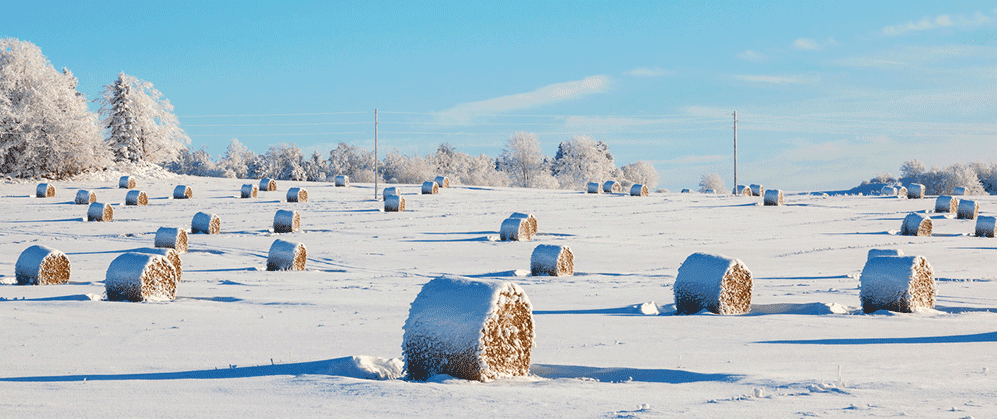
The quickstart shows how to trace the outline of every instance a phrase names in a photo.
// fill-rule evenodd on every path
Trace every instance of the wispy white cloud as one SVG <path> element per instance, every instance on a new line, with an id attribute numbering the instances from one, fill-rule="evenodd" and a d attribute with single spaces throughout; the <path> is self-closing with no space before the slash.
<path id="1" fill-rule="evenodd" d="M 782 76 L 762 75 L 735 75 L 734 78 L 740 80 L 751 82 L 760 83 L 779 85 L 815 85 L 819 83 L 820 78 L 815 76 L 801 75 Z"/>
<path id="2" fill-rule="evenodd" d="M 582 80 L 551 84 L 529 92 L 515 94 L 474 102 L 463 103 L 440 113 L 442 114 L 500 113 L 537 107 L 565 101 L 576 100 L 592 94 L 601 93 L 607 90 L 611 78 L 600 75 L 588 77 Z"/>
<path id="3" fill-rule="evenodd" d="M 674 74 L 674 72 L 668 70 L 662 69 L 657 66 L 653 68 L 647 67 L 637 67 L 624 73 L 625 75 L 637 77 L 649 77 L 664 76 Z"/>
<path id="4" fill-rule="evenodd" d="M 917 21 L 911 21 L 903 24 L 884 27 L 881 32 L 888 36 L 897 36 L 905 33 L 938 29 L 942 28 L 953 27 L 963 29 L 973 28 L 986 25 L 994 21 L 994 19 L 980 12 L 977 12 L 971 16 L 943 14 L 932 18 L 928 17 L 923 18 Z"/>
<path id="5" fill-rule="evenodd" d="M 802 50 L 819 50 L 820 46 L 817 41 L 811 38 L 798 38 L 793 44 L 795 48 Z"/>
<path id="6" fill-rule="evenodd" d="M 873 56 L 853 57 L 846 58 L 835 61 L 836 64 L 852 67 L 862 67 L 886 69 L 896 69 L 959 58 L 987 58 L 997 56 L 997 47 L 970 45 L 947 45 L 945 46 L 913 47 L 905 47 L 904 49 L 880 52 Z"/>
<path id="7" fill-rule="evenodd" d="M 736 55 L 736 57 L 742 60 L 749 61 L 753 61 L 758 62 L 763 61 L 767 58 L 764 54 L 751 50 L 747 50 Z"/>

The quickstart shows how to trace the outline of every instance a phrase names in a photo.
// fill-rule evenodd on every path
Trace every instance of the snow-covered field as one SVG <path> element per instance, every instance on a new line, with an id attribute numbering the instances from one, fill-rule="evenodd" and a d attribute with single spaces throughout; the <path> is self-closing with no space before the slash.
<path id="1" fill-rule="evenodd" d="M 420 185 L 400 185 L 408 212 L 384 213 L 369 184 L 336 189 L 331 183 L 278 182 L 278 192 L 261 192 L 258 199 L 239 199 L 241 180 L 140 175 L 137 187 L 150 195 L 148 207 L 124 206 L 125 192 L 111 175 L 75 182 L 56 182 L 56 198 L 34 198 L 35 183 L 0 184 L 0 282 L 0 417 L 661 417 L 805 417 L 907 416 L 939 418 L 992 417 L 997 406 L 997 313 L 996 240 L 972 237 L 975 222 L 931 213 L 935 199 L 910 200 L 872 196 L 823 196 L 787 193 L 784 207 L 761 207 L 761 198 L 652 193 L 649 197 L 506 188 L 453 187 L 435 195 L 419 195 Z M 480 383 L 437 377 L 427 383 L 384 378 L 399 374 L 403 329 L 410 305 L 424 283 L 443 274 L 516 281 L 533 301 L 537 336 L 531 377 Z M 131 303 L 101 301 L 106 268 L 119 253 L 152 245 L 155 232 L 161 226 L 190 227 L 192 216 L 201 210 L 221 217 L 221 235 L 191 235 L 175 302 Z M 912 314 L 860 313 L 858 279 L 869 248 L 899 248 L 909 255 L 924 255 L 934 267 L 938 289 L 937 308 Z M 752 311 L 744 316 L 674 315 L 672 286 L 680 263 L 693 252 L 719 253 L 742 260 L 754 274 Z M 73 266 L 69 285 L 14 286 L 14 264 L 21 251 L 36 243 L 65 251 Z M 537 244 L 568 244 L 576 256 L 574 277 L 528 277 L 530 254 Z M 276 238 L 304 242 L 309 255 L 306 272 L 265 272 L 267 251 Z M 501 221 L 515 210 L 536 214 L 540 233 L 532 242 L 496 242 Z M 72 203 L 78 189 L 91 189 L 114 209 L 114 222 L 86 222 L 86 206 Z M 900 237 L 901 221 L 909 211 L 928 212 L 935 226 L 932 237 Z M 303 233 L 272 234 L 273 215 L 282 208 L 301 212 Z M 308 203 L 285 203 L 288 187 L 306 187 Z M 168 199 L 177 184 L 192 186 L 191 200 Z M 997 210 L 997 197 L 977 197 L 984 215 Z"/>

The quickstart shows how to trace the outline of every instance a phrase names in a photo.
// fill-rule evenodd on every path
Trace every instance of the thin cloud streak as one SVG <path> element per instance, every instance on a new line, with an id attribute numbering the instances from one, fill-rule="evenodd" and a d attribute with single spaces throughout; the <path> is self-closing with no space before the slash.
<path id="1" fill-rule="evenodd" d="M 530 92 L 516 94 L 480 101 L 460 104 L 439 113 L 441 116 L 446 115 L 457 117 L 483 113 L 502 113 L 539 107 L 556 103 L 579 99 L 590 95 L 605 92 L 608 88 L 610 77 L 599 75 L 588 77 L 582 80 L 558 83 L 545 86 Z"/>
<path id="2" fill-rule="evenodd" d="M 916 21 L 911 21 L 904 24 L 889 26 L 883 28 L 882 33 L 887 36 L 896 36 L 911 32 L 915 32 L 939 29 L 953 27 L 961 29 L 967 29 L 986 25 L 994 21 L 994 19 L 980 12 L 977 12 L 970 17 L 959 15 L 954 16 L 946 14 L 940 15 L 933 18 L 926 17 Z"/>

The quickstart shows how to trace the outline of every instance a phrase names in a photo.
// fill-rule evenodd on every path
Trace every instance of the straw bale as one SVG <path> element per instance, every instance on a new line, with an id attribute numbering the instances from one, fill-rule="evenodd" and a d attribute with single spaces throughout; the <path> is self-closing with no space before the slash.
<path id="1" fill-rule="evenodd" d="M 622 185 L 618 182 L 610 180 L 603 184 L 603 192 L 608 193 L 622 193 Z"/>
<path id="2" fill-rule="evenodd" d="M 17 259 L 15 267 L 15 277 L 19 285 L 38 285 L 61 284 L 67 283 L 70 277 L 71 269 L 70 261 L 63 252 L 43 245 L 33 245 L 24 250 Z"/>
<path id="3" fill-rule="evenodd" d="M 901 233 L 902 235 L 915 236 L 930 236 L 932 229 L 932 220 L 923 214 L 915 213 L 910 213 L 904 218 Z"/>
<path id="4" fill-rule="evenodd" d="M 422 194 L 439 194 L 439 185 L 434 181 L 427 181 L 422 184 Z"/>
<path id="5" fill-rule="evenodd" d="M 308 198 L 308 192 L 303 188 L 296 187 L 288 189 L 286 198 L 287 202 L 307 202 Z"/>
<path id="6" fill-rule="evenodd" d="M 900 198 L 907 198 L 908 194 L 908 191 L 906 187 L 902 186 L 901 186 L 897 188 L 897 196 Z"/>
<path id="7" fill-rule="evenodd" d="M 257 198 L 259 189 L 256 184 L 244 184 L 241 188 L 241 198 Z"/>
<path id="8" fill-rule="evenodd" d="M 995 237 L 995 225 L 997 225 L 997 217 L 989 216 L 978 216 L 975 229 L 975 235 L 978 237 L 987 237 L 991 238 Z"/>
<path id="9" fill-rule="evenodd" d="M 953 195 L 961 196 L 966 195 L 966 188 L 964 187 L 955 187 L 953 191 Z"/>
<path id="10" fill-rule="evenodd" d="M 382 192 L 382 200 L 386 200 L 388 196 L 397 195 L 399 195 L 398 191 L 396 187 L 386 187 Z"/>
<path id="11" fill-rule="evenodd" d="M 500 239 L 503 241 L 529 241 L 532 235 L 530 221 L 525 218 L 508 218 L 502 222 L 500 229 Z"/>
<path id="12" fill-rule="evenodd" d="M 924 198 L 925 193 L 926 189 L 924 185 L 915 183 L 910 184 L 908 189 L 907 198 L 912 199 L 920 199 Z"/>
<path id="13" fill-rule="evenodd" d="M 273 228 L 275 233 L 287 233 L 300 231 L 300 215 L 297 211 L 289 210 L 278 210 L 275 215 L 273 223 Z"/>
<path id="14" fill-rule="evenodd" d="M 148 197 L 145 191 L 133 190 L 126 193 L 126 205 L 141 206 L 148 205 Z"/>
<path id="15" fill-rule="evenodd" d="M 763 196 L 765 191 L 765 189 L 762 185 L 756 184 L 750 184 L 749 187 L 752 196 Z"/>
<path id="16" fill-rule="evenodd" d="M 276 180 L 268 178 L 264 178 L 260 181 L 259 188 L 260 191 L 276 191 L 277 187 Z"/>
<path id="17" fill-rule="evenodd" d="M 587 184 L 587 193 L 594 194 L 598 194 L 602 193 L 602 189 L 600 184 L 596 182 L 591 182 Z"/>
<path id="18" fill-rule="evenodd" d="M 527 213 L 513 212 L 508 218 L 520 218 L 527 219 L 530 224 L 530 235 L 532 236 L 537 234 L 538 230 L 538 223 L 536 218 L 531 214 Z"/>
<path id="19" fill-rule="evenodd" d="M 867 259 L 875 257 L 891 256 L 895 257 L 899 257 L 904 256 L 903 251 L 899 249 L 870 249 L 867 255 Z"/>
<path id="20" fill-rule="evenodd" d="M 153 248 L 141 248 L 133 250 L 133 252 L 160 255 L 165 257 L 173 264 L 177 274 L 177 282 L 182 282 L 182 260 L 179 252 L 173 248 L 155 247 Z"/>
<path id="21" fill-rule="evenodd" d="M 166 256 L 155 254 L 130 252 L 120 255 L 112 261 L 106 272 L 105 287 L 108 300 L 113 301 L 167 301 L 175 298 L 177 284 L 179 280 L 179 275 L 174 265 Z"/>
<path id="22" fill-rule="evenodd" d="M 96 201 L 96 195 L 93 191 L 85 190 L 79 190 L 76 195 L 75 200 L 75 204 L 88 205 Z"/>
<path id="23" fill-rule="evenodd" d="M 734 194 L 736 195 L 751 196 L 752 194 L 751 189 L 748 187 L 744 185 L 737 185 L 734 190 Z"/>
<path id="24" fill-rule="evenodd" d="M 87 215 L 88 221 L 113 221 L 113 212 L 112 207 L 108 204 L 95 202 L 90 204 Z"/>
<path id="25" fill-rule="evenodd" d="M 154 241 L 154 246 L 160 248 L 171 248 L 180 253 L 186 253 L 188 248 L 188 240 L 187 233 L 184 229 L 167 227 L 162 227 L 157 230 Z"/>
<path id="26" fill-rule="evenodd" d="M 56 190 L 54 186 L 50 184 L 46 183 L 42 183 L 36 186 L 36 197 L 40 198 L 55 197 Z"/>
<path id="27" fill-rule="evenodd" d="M 204 233 L 205 234 L 216 234 L 220 233 L 220 218 L 215 214 L 210 214 L 203 212 L 197 212 L 192 220 L 191 229 L 192 234 Z"/>
<path id="28" fill-rule="evenodd" d="M 551 276 L 572 276 L 574 267 L 573 258 L 573 254 L 569 247 L 556 245 L 538 245 L 534 250 L 531 256 L 531 274 L 534 276 L 546 275 Z"/>
<path id="29" fill-rule="evenodd" d="M 305 246 L 301 243 L 297 243 L 278 239 L 271 245 L 267 261 L 267 271 L 284 271 L 288 270 L 295 271 L 300 271 L 305 269 L 307 254 Z"/>
<path id="30" fill-rule="evenodd" d="M 648 196 L 649 192 L 647 186 L 639 184 L 633 184 L 630 190 L 630 196 Z"/>
<path id="31" fill-rule="evenodd" d="M 923 256 L 896 257 L 883 257 L 868 258 L 860 277 L 860 298 L 864 313 L 870 313 L 880 310 L 886 310 L 898 312 L 911 312 L 916 308 L 934 308 L 936 288 L 933 276 L 933 268 Z"/>
<path id="32" fill-rule="evenodd" d="M 132 189 L 136 187 L 136 182 L 134 178 L 130 176 L 123 176 L 119 178 L 119 188 Z"/>
<path id="33" fill-rule="evenodd" d="M 957 214 L 957 219 L 975 219 L 978 214 L 979 210 L 979 206 L 976 201 L 968 200 L 960 200 L 958 205 Z"/>
<path id="34" fill-rule="evenodd" d="M 935 213 L 956 213 L 958 206 L 958 199 L 952 196 L 943 195 L 936 198 L 935 209 Z"/>
<path id="35" fill-rule="evenodd" d="M 408 380 L 426 380 L 437 374 L 445 374 L 462 379 L 485 381 L 520 376 L 528 376 L 535 333 L 531 301 L 521 287 L 509 281 L 475 280 L 452 277 L 439 277 L 425 284 L 411 305 L 405 325 L 402 345 Z"/>
<path id="36" fill-rule="evenodd" d="M 334 178 L 334 183 L 336 187 L 349 187 L 349 177 L 346 175 L 339 175 Z"/>
<path id="37" fill-rule="evenodd" d="M 784 205 L 784 196 L 782 191 L 777 189 L 770 189 L 765 191 L 763 200 L 765 206 L 779 206 Z"/>
<path id="38" fill-rule="evenodd" d="M 896 187 L 892 186 L 885 186 L 880 190 L 880 194 L 886 196 L 897 196 L 898 194 L 898 190 Z"/>
<path id="39" fill-rule="evenodd" d="M 440 188 L 449 188 L 451 183 L 449 178 L 446 176 L 437 176 L 434 180 Z"/>
<path id="40" fill-rule="evenodd" d="M 680 193 L 691 193 L 692 191 L 690 189 L 686 188 L 680 191 Z"/>
<path id="41" fill-rule="evenodd" d="M 695 314 L 705 309 L 713 313 L 725 315 L 747 313 L 750 309 L 752 294 L 752 274 L 745 264 L 737 259 L 715 254 L 695 253 L 686 258 L 680 267 L 673 288 L 677 314 Z"/>
<path id="42" fill-rule="evenodd" d="M 192 197 L 192 190 L 189 186 L 183 185 L 179 185 L 174 188 L 173 194 L 173 199 L 188 199 Z"/>
<path id="43" fill-rule="evenodd" d="M 400 212 L 405 211 L 405 199 L 398 195 L 389 195 L 385 198 L 384 205 L 384 212 Z"/>

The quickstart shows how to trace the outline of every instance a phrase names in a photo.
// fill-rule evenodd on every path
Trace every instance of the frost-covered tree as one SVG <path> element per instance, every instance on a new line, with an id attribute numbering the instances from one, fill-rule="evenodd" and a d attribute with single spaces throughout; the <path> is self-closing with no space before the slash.
<path id="1" fill-rule="evenodd" d="M 642 184 L 652 189 L 657 186 L 659 179 L 658 173 L 652 164 L 646 161 L 636 161 L 636 162 L 626 165 L 620 168 L 624 178 L 631 184 Z"/>
<path id="2" fill-rule="evenodd" d="M 608 145 L 602 142 L 596 142 L 589 137 L 583 135 L 574 137 L 568 141 L 560 143 L 557 153 L 552 163 L 552 171 L 558 180 L 562 189 L 584 189 L 588 182 L 602 182 L 606 180 L 618 180 L 622 174 L 615 166 L 613 156 L 608 149 Z"/>
<path id="3" fill-rule="evenodd" d="M 188 147 L 180 151 L 176 159 L 167 164 L 167 169 L 175 173 L 195 176 L 218 177 L 223 174 L 217 168 L 216 164 L 212 160 L 210 155 L 203 145 L 202 148 L 192 152 Z"/>
<path id="4" fill-rule="evenodd" d="M 703 175 L 699 184 L 700 187 L 699 192 L 706 192 L 710 190 L 717 192 L 723 191 L 726 189 L 724 180 L 719 174 L 715 173 L 711 173 Z"/>
<path id="5" fill-rule="evenodd" d="M 251 170 L 255 169 L 255 178 L 270 177 L 283 180 L 294 180 L 299 181 L 308 179 L 307 178 L 303 163 L 303 155 L 299 147 L 293 144 L 278 144 L 270 147 L 266 153 L 257 157 L 254 161 Z"/>
<path id="6" fill-rule="evenodd" d="M 374 173 L 374 156 L 372 152 L 363 149 L 356 146 L 346 144 L 341 142 L 336 148 L 330 151 L 328 162 L 328 177 L 331 178 L 338 175 L 344 175 L 349 176 L 351 181 L 365 183 L 373 183 L 375 178 Z"/>
<path id="7" fill-rule="evenodd" d="M 116 161 L 144 161 L 158 164 L 173 160 L 184 147 L 190 143 L 190 139 L 180 127 L 178 119 L 173 113 L 173 107 L 151 83 L 121 72 L 113 83 L 105 86 L 99 99 L 101 106 L 100 111 L 103 127 L 109 131 L 107 141 Z"/>
<path id="8" fill-rule="evenodd" d="M 505 148 L 501 152 L 498 158 L 498 168 L 507 174 L 511 180 L 512 186 L 529 188 L 537 187 L 541 179 L 546 180 L 550 177 L 550 171 L 548 167 L 536 134 L 521 131 L 514 134 L 510 137 Z"/>
<path id="9" fill-rule="evenodd" d="M 922 174 L 926 172 L 926 168 L 924 164 L 920 161 L 916 159 L 912 159 L 904 162 L 900 168 L 901 178 L 904 179 L 915 179 Z"/>
<path id="10" fill-rule="evenodd" d="M 237 140 L 233 138 L 227 147 L 226 152 L 217 165 L 217 166 L 223 177 L 236 178 L 245 178 L 249 177 L 249 165 L 253 162 L 256 157 L 255 153 L 250 150 Z"/>
<path id="11" fill-rule="evenodd" d="M 78 81 L 68 70 L 57 71 L 39 49 L 32 43 L 11 38 L 0 39 L 0 171 L 19 177 L 39 177 L 64 178 L 87 170 L 105 166 L 109 161 L 97 124 L 97 116 L 88 109 L 86 100 L 76 89 Z"/>
<path id="12" fill-rule="evenodd" d="M 390 183 L 398 183 L 411 184 L 416 183 L 420 184 L 425 181 L 435 178 L 435 167 L 420 156 L 404 156 L 397 150 L 386 153 L 383 164 L 383 175 L 385 180 Z"/>
<path id="13" fill-rule="evenodd" d="M 326 161 L 318 151 L 314 151 L 311 158 L 304 161 L 304 169 L 307 180 L 325 182 L 327 179 L 328 166 Z"/>

